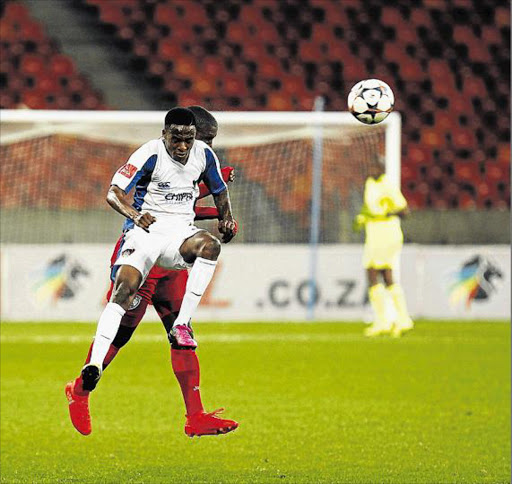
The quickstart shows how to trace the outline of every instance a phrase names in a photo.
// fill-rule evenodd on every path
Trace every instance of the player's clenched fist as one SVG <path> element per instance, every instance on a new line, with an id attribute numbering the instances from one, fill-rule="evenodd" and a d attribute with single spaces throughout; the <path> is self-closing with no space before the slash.
<path id="1" fill-rule="evenodd" d="M 156 221 L 156 218 L 147 212 L 145 212 L 138 215 L 133 219 L 135 224 L 136 225 L 148 232 L 149 232 L 149 226 Z"/>
<path id="2" fill-rule="evenodd" d="M 237 222 L 233 219 L 226 219 L 224 220 L 220 220 L 218 226 L 219 231 L 222 235 L 222 242 L 227 243 L 233 239 L 236 234 L 238 230 L 238 226 Z"/>

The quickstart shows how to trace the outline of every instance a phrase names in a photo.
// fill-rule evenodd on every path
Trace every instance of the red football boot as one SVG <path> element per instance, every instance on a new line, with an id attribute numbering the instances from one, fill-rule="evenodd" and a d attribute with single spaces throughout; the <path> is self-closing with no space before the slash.
<path id="1" fill-rule="evenodd" d="M 171 341 L 174 341 L 177 346 L 184 348 L 197 348 L 197 342 L 193 338 L 193 334 L 191 328 L 187 325 L 177 325 L 173 326 L 169 334 Z"/>
<path id="2" fill-rule="evenodd" d="M 84 435 L 89 435 L 91 432 L 91 422 L 89 410 L 89 395 L 83 396 L 77 395 L 74 391 L 74 382 L 69 382 L 65 388 L 65 393 L 69 403 L 69 411 L 71 420 L 73 425 L 77 431 Z"/>
<path id="3" fill-rule="evenodd" d="M 203 412 L 199 412 L 191 416 L 187 416 L 187 419 L 185 427 L 185 433 L 190 437 L 206 435 L 214 435 L 225 434 L 234 430 L 240 425 L 235 421 L 217 417 L 218 414 L 224 411 L 224 409 L 219 409 L 209 413 Z"/>

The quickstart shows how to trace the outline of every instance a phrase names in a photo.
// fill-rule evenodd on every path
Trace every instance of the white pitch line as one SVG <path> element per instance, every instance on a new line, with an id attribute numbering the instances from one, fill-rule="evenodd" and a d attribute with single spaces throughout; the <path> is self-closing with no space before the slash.
<path id="1" fill-rule="evenodd" d="M 367 341 L 374 342 L 398 341 L 390 337 L 368 338 L 361 334 L 274 334 L 270 333 L 262 334 L 231 333 L 225 334 L 196 335 L 199 343 L 227 343 L 260 342 L 270 343 L 275 342 L 302 343 L 338 343 Z M 0 335 L 1 344 L 80 344 L 92 341 L 93 335 L 53 335 Z M 489 338 L 468 337 L 432 336 L 421 336 L 409 334 L 399 340 L 408 343 L 442 343 L 446 344 L 461 343 L 489 343 Z M 129 343 L 154 343 L 167 341 L 165 334 L 159 335 L 139 335 L 135 334 Z M 502 338 L 493 338 L 497 342 L 501 342 Z"/>
<path id="2" fill-rule="evenodd" d="M 272 341 L 285 342 L 309 342 L 313 341 L 317 342 L 342 341 L 359 341 L 363 339 L 363 336 L 353 335 L 333 335 L 281 334 L 252 335 L 248 334 L 219 334 L 217 335 L 205 335 L 196 337 L 199 342 L 227 343 L 252 342 L 268 342 Z M 18 335 L 0 336 L 1 343 L 20 343 L 43 344 L 80 343 L 91 342 L 93 335 Z M 159 335 L 135 335 L 129 342 L 150 343 L 167 341 L 165 334 Z"/>

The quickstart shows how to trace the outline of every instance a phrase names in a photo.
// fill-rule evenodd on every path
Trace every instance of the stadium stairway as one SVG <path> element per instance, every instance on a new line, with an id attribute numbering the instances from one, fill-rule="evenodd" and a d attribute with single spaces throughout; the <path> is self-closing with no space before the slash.
<path id="1" fill-rule="evenodd" d="M 128 110 L 153 109 L 158 109 L 162 108 L 159 98 L 147 84 L 139 80 L 136 73 L 129 66 L 130 59 L 128 55 L 112 43 L 109 36 L 97 28 L 97 23 L 81 10 L 75 8 L 70 0 L 53 0 L 49 2 L 38 0 L 24 0 L 23 4 L 29 8 L 31 15 L 45 25 L 47 32 L 60 43 L 61 51 L 72 57 L 81 72 L 86 73 L 94 85 L 101 87 L 105 102 L 109 107 Z M 100 44 L 109 48 L 99 49 Z"/>

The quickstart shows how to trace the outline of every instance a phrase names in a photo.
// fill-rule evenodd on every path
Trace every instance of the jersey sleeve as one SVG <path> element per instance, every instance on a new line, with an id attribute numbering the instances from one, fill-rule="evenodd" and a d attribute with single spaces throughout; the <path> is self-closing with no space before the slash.
<path id="1" fill-rule="evenodd" d="M 143 145 L 131 155 L 127 162 L 117 170 L 112 179 L 111 184 L 117 186 L 127 193 L 132 189 L 143 176 L 150 176 L 155 166 L 157 158 L 156 150 L 154 150 L 151 142 L 150 142 Z"/>
<path id="2" fill-rule="evenodd" d="M 206 185 L 212 195 L 216 195 L 222 192 L 227 189 L 227 186 L 223 179 L 218 158 L 213 151 L 209 148 L 205 148 L 205 152 L 206 164 L 205 169 L 202 175 L 202 179 Z"/>

